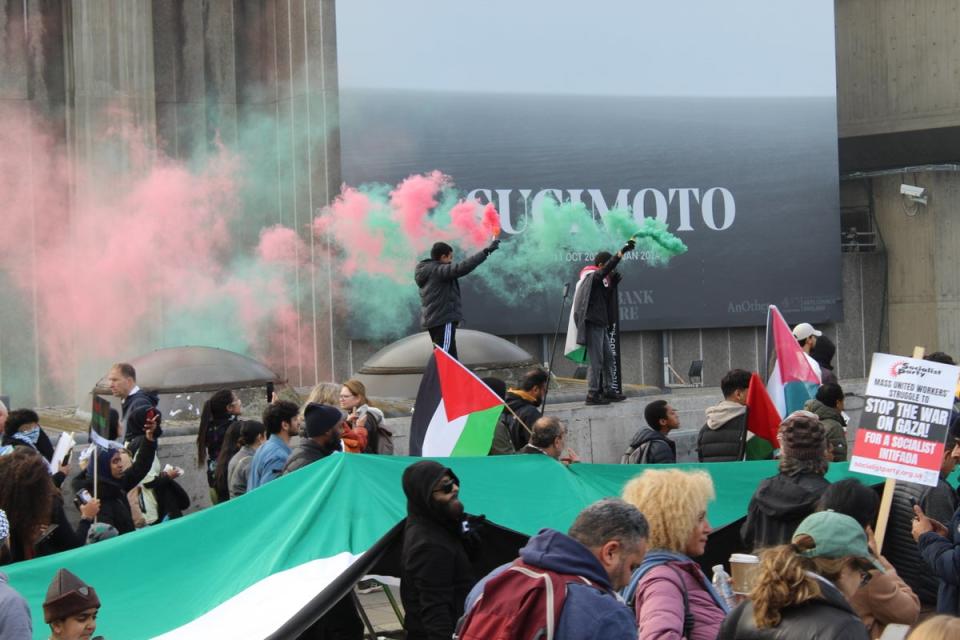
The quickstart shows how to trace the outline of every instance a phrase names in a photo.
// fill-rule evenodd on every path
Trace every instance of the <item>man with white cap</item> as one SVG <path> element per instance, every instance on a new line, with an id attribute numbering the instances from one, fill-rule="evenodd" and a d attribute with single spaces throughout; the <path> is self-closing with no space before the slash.
<path id="1" fill-rule="evenodd" d="M 822 332 L 816 329 L 809 323 L 804 322 L 797 325 L 793 328 L 793 335 L 798 342 L 807 360 L 817 377 L 818 383 L 822 381 L 822 371 L 820 365 L 810 354 L 816 343 L 818 337 L 822 336 Z"/>
<path id="2" fill-rule="evenodd" d="M 0 638 L 12 640 L 31 640 L 33 636 L 32 631 L 32 621 L 29 607 L 25 599 L 8 584 L 6 575 L 0 572 Z M 0 509 L 0 564 L 8 563 L 11 559 L 8 547 L 9 525 L 5 512 Z"/>

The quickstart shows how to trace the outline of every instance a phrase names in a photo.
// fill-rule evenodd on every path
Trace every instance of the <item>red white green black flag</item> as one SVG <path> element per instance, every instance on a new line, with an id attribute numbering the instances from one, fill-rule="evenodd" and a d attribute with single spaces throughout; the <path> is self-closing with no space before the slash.
<path id="1" fill-rule="evenodd" d="M 438 457 L 457 456 L 484 456 L 489 453 L 496 424 L 502 412 L 504 404 L 501 398 L 464 365 L 438 347 L 435 347 L 420 384 L 411 423 L 410 455 Z"/>

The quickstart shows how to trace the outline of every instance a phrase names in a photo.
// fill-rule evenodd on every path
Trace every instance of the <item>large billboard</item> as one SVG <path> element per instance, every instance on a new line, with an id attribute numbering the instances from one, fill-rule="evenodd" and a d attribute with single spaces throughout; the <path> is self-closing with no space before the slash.
<path id="1" fill-rule="evenodd" d="M 481 2 L 354 0 L 337 4 L 343 178 L 347 184 L 397 183 L 412 174 L 439 170 L 451 176 L 464 196 L 497 205 L 506 241 L 523 232 L 546 198 L 584 203 L 598 218 L 614 207 L 662 220 L 690 249 L 660 268 L 636 258 L 624 263 L 620 305 L 623 330 L 763 325 L 768 304 L 776 304 L 788 317 L 818 323 L 841 320 L 841 289 L 833 3 L 828 0 L 780 2 L 745 0 L 734 3 L 597 0 L 586 4 L 538 0 Z M 485 283 L 465 277 L 461 284 L 468 327 L 504 334 L 550 332 L 555 326 L 561 291 L 539 294 L 519 308 L 501 300 Z M 559 252 L 555 268 L 572 282 L 592 255 L 584 251 Z M 537 273 L 520 273 L 518 279 L 539 278 Z"/>

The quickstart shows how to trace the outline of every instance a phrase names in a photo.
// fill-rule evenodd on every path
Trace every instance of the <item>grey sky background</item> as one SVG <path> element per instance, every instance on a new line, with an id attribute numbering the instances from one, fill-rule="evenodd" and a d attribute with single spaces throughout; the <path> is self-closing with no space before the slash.
<path id="1" fill-rule="evenodd" d="M 342 87 L 427 90 L 653 96 L 835 96 L 834 0 L 632 0 L 338 0 L 336 5 L 340 83 Z"/>

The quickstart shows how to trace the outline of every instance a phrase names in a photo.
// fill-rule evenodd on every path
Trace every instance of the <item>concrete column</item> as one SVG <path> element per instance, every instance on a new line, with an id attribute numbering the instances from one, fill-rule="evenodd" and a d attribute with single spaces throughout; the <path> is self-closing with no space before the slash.
<path id="1" fill-rule="evenodd" d="M 340 189 L 340 173 L 334 0 L 235 0 L 234 21 L 237 37 L 236 60 L 239 118 L 247 137 L 241 144 L 258 144 L 257 155 L 260 170 L 275 176 L 274 188 L 253 195 L 249 216 L 263 216 L 262 224 L 283 224 L 297 230 L 307 241 L 306 264 L 295 274 L 300 324 L 283 337 L 285 359 L 280 365 L 286 377 L 295 385 L 308 385 L 321 380 L 343 380 L 349 373 L 348 342 L 345 329 L 345 316 L 336 314 L 332 291 L 337 279 L 334 259 L 330 259 L 330 247 L 314 241 L 308 227 L 312 220 Z"/>
<path id="2" fill-rule="evenodd" d="M 14 118 L 27 134 L 27 139 L 17 139 L 18 148 L 4 150 L 5 158 L 26 169 L 27 181 L 38 180 L 36 185 L 17 185 L 30 190 L 43 187 L 45 202 L 66 201 L 67 193 L 51 193 L 51 185 L 41 184 L 44 159 L 41 152 L 45 140 L 36 140 L 36 132 L 43 131 L 45 139 L 62 140 L 65 128 L 64 113 L 65 92 L 63 39 L 65 30 L 63 4 L 56 0 L 29 0 L 0 2 L 0 36 L 4 45 L 0 49 L 0 118 Z M 10 396 L 12 404 L 19 407 L 54 401 L 42 356 L 39 338 L 43 319 L 36 295 L 36 281 L 32 291 L 20 289 L 11 282 L 7 273 L 0 271 L 0 288 L 7 293 L 0 308 L 0 393 Z M 44 225 L 38 213 L 39 206 L 27 206 L 23 211 L 6 211 L 4 233 L 31 248 L 28 264 L 20 264 L 34 274 L 35 250 Z M 68 218 L 65 204 L 59 210 Z"/>

